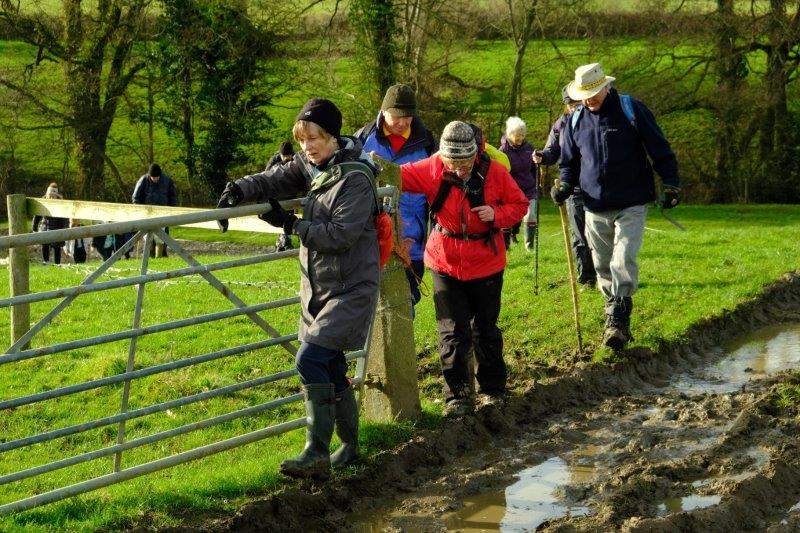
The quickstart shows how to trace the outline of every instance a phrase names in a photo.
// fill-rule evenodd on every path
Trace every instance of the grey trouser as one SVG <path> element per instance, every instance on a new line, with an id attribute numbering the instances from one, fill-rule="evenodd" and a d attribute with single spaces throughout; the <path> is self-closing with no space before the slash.
<path id="1" fill-rule="evenodd" d="M 642 244 L 647 208 L 643 204 L 623 209 L 600 212 L 593 212 L 586 210 L 586 234 L 591 250 L 599 288 L 607 299 L 611 298 L 632 297 L 638 286 L 638 271 L 637 256 Z"/>

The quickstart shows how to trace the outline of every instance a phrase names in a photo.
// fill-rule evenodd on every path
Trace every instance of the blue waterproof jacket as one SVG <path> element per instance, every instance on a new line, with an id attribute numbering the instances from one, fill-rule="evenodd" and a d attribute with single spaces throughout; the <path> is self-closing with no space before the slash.
<path id="1" fill-rule="evenodd" d="M 414 162 L 427 158 L 438 150 L 438 144 L 433 136 L 419 117 L 414 117 L 411 124 L 411 133 L 403 146 L 397 153 L 393 152 L 390 141 L 383 132 L 383 117 L 380 111 L 376 120 L 369 123 L 359 130 L 355 135 L 363 144 L 363 150 L 368 153 L 374 151 L 379 157 L 400 165 L 406 163 Z M 411 260 L 423 260 L 427 234 L 428 207 L 425 195 L 402 192 L 399 206 L 403 227 L 403 237 L 412 239 L 413 243 L 409 250 Z"/>
<path id="2" fill-rule="evenodd" d="M 646 204 L 656 198 L 653 169 L 657 172 L 665 185 L 679 186 L 677 159 L 651 111 L 640 101 L 632 99 L 635 125 L 630 122 L 623 111 L 617 91 L 612 88 L 598 112 L 594 113 L 584 107 L 576 120 L 571 120 L 562 132 L 560 170 L 561 180 L 574 187 L 579 186 L 583 191 L 586 209 L 597 212 Z"/>

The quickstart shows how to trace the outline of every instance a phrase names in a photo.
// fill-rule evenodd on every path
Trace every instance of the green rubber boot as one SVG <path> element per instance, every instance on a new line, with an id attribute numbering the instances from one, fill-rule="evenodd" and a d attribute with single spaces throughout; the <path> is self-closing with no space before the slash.
<path id="1" fill-rule="evenodd" d="M 331 466 L 335 467 L 346 466 L 352 464 L 358 460 L 359 454 L 358 436 L 359 424 L 359 420 L 358 405 L 356 401 L 354 392 L 351 386 L 336 397 L 335 412 L 336 432 L 343 444 L 330 456 Z"/>
<path id="2" fill-rule="evenodd" d="M 329 447 L 334 427 L 335 411 L 335 397 L 333 384 L 308 384 L 304 387 L 306 412 L 309 422 L 306 433 L 306 444 L 304 450 L 296 458 L 284 460 L 280 467 L 281 474 L 291 477 L 324 480 L 330 476 L 330 464 Z"/>

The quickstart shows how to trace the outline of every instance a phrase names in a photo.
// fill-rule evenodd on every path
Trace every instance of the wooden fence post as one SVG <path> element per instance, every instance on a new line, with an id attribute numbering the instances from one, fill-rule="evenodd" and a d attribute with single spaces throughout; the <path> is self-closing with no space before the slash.
<path id="1" fill-rule="evenodd" d="M 363 397 L 366 419 L 383 422 L 401 419 L 412 419 L 419 416 L 420 407 L 410 290 L 404 267 L 394 255 L 383 270 L 376 316 L 374 322 L 367 369 L 368 384 Z M 383 169 L 379 177 L 381 183 L 394 186 L 400 189 L 401 183 L 399 166 L 382 160 L 378 160 Z M 396 211 L 393 216 L 396 242 L 402 242 L 400 216 Z"/>
<path id="2" fill-rule="evenodd" d="M 10 296 L 16 296 L 29 293 L 29 255 L 27 246 L 9 248 L 8 260 Z M 24 194 L 13 194 L 7 196 L 7 208 L 9 227 L 9 235 L 28 233 L 28 219 L 26 203 L 26 198 Z M 12 344 L 24 335 L 30 328 L 30 308 L 28 303 L 11 306 L 11 332 Z M 27 349 L 27 345 L 21 348 Z"/>

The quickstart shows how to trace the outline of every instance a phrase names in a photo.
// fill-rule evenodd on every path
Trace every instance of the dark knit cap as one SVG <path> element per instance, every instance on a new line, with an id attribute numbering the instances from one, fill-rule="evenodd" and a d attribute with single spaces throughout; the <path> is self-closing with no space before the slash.
<path id="1" fill-rule="evenodd" d="M 158 164 L 154 163 L 152 164 L 151 164 L 149 168 L 148 175 L 154 177 L 160 177 L 162 172 L 160 167 Z"/>
<path id="2" fill-rule="evenodd" d="M 304 120 L 315 123 L 328 133 L 337 138 L 340 136 L 342 124 L 342 114 L 335 104 L 329 100 L 318 98 L 313 98 L 306 103 L 296 118 L 296 121 Z"/>
<path id="3" fill-rule="evenodd" d="M 562 88 L 562 99 L 564 104 L 569 105 L 577 102 L 578 101 L 572 99 L 569 95 L 568 92 L 569 84 L 568 84 Z"/>
<path id="4" fill-rule="evenodd" d="M 292 156 L 294 153 L 293 144 L 289 141 L 284 141 L 280 146 L 279 151 L 280 155 L 285 156 Z"/>
<path id="5" fill-rule="evenodd" d="M 417 107 L 415 93 L 413 88 L 404 84 L 397 84 L 389 87 L 384 97 L 381 108 L 382 111 L 387 111 L 394 115 L 401 117 L 415 116 Z"/>

